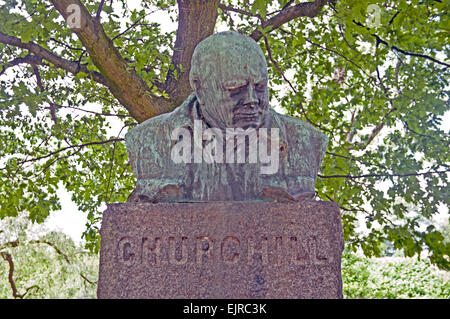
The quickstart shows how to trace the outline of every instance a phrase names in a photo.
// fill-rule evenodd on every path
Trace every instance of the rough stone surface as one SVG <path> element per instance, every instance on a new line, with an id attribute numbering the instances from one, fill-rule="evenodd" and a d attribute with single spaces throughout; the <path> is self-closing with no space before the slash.
<path id="1" fill-rule="evenodd" d="M 342 298 L 341 257 L 344 243 L 338 204 L 322 201 L 303 201 L 291 203 L 251 202 L 158 203 L 139 203 L 111 204 L 104 213 L 101 232 L 100 274 L 97 293 L 99 298 L 222 298 L 226 299 L 245 298 Z"/>

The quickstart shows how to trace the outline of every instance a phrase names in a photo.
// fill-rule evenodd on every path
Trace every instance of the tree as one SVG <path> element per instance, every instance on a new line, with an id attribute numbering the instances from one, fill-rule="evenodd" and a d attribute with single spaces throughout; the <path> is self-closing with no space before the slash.
<path id="1" fill-rule="evenodd" d="M 94 225 L 101 218 L 100 205 L 105 202 L 123 202 L 134 187 L 134 179 L 129 168 L 123 137 L 129 128 L 153 116 L 171 111 L 191 93 L 188 78 L 192 52 L 198 42 L 212 34 L 219 24 L 248 35 L 261 45 L 268 59 L 272 102 L 289 114 L 300 118 L 319 128 L 331 138 L 317 185 L 318 198 L 338 202 L 342 211 L 345 240 L 354 249 L 361 247 L 368 256 L 380 254 L 380 244 L 388 239 L 411 256 L 427 248 L 432 262 L 448 269 L 450 245 L 443 243 L 442 234 L 433 227 L 421 232 L 417 220 L 406 217 L 406 205 L 415 205 L 423 218 L 430 219 L 442 204 L 449 204 L 449 134 L 441 125 L 448 106 L 448 1 L 430 0 L 311 1 L 211 0 L 149 0 L 141 2 L 141 9 L 130 10 L 125 1 L 35 0 L 5 0 L 1 2 L 0 52 L 1 74 L 0 191 L 0 217 L 14 216 L 25 210 L 33 221 L 42 222 L 50 212 L 60 207 L 56 191 L 61 185 L 70 191 L 80 210 L 88 212 L 89 224 L 84 235 L 91 247 L 98 248 L 98 232 Z M 178 25 L 176 32 L 164 33 L 152 17 L 155 11 L 166 12 Z M 369 231 L 366 235 L 355 232 L 357 218 L 362 213 Z M 122 124 L 119 132 L 111 132 L 113 122 Z"/>
<path id="2" fill-rule="evenodd" d="M 40 298 L 95 298 L 96 294 L 99 256 L 82 249 L 63 233 L 49 231 L 40 225 L 32 225 L 30 221 L 25 214 L 21 214 L 17 217 L 4 218 L 0 222 L 0 299 L 11 298 L 19 299 Z"/>

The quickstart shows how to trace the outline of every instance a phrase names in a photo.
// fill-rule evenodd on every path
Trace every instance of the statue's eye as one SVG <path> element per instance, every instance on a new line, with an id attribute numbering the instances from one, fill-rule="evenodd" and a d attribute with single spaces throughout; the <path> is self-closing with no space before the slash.
<path id="1" fill-rule="evenodd" d="M 265 83 L 257 83 L 255 86 L 256 90 L 262 92 L 260 91 L 264 91 L 266 86 Z"/>
<path id="2" fill-rule="evenodd" d="M 243 90 L 245 86 L 239 86 L 237 87 L 228 87 L 227 89 L 230 93 L 231 96 L 237 95 L 241 93 Z"/>

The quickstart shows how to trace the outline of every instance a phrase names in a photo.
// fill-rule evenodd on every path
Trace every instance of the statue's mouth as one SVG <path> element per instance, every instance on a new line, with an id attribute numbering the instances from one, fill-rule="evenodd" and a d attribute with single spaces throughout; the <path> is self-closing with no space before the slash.
<path id="1" fill-rule="evenodd" d="M 258 104 L 253 107 L 245 105 L 238 105 L 233 111 L 233 123 L 235 127 L 241 127 L 243 128 L 257 126 L 259 125 L 262 112 Z"/>

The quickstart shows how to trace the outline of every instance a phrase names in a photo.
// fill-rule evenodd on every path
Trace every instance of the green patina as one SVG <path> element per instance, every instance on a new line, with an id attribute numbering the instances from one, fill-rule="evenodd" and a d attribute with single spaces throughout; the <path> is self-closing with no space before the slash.
<path id="1" fill-rule="evenodd" d="M 193 55 L 190 76 L 190 82 L 194 92 L 174 111 L 150 119 L 133 128 L 126 136 L 126 144 L 133 172 L 137 179 L 136 189 L 129 198 L 130 201 L 147 201 L 151 202 L 180 201 L 277 200 L 294 200 L 306 195 L 310 196 L 314 191 L 317 176 L 329 139 L 321 132 L 309 124 L 298 119 L 276 113 L 269 106 L 267 66 L 263 52 L 256 42 L 250 38 L 230 31 L 215 34 L 202 41 L 196 48 Z M 195 129 L 194 124 L 197 119 L 203 131 L 209 128 L 217 128 L 225 134 L 227 128 L 259 129 L 267 127 L 269 137 L 271 128 L 279 129 L 278 169 L 272 174 L 261 174 L 261 166 L 266 165 L 259 162 L 253 163 L 208 163 L 204 161 L 195 164 L 193 153 L 187 163 L 175 163 L 171 157 L 171 149 L 180 141 L 171 139 L 174 131 L 183 128 L 192 134 Z M 249 147 L 248 143 L 245 149 L 248 157 Z"/>

